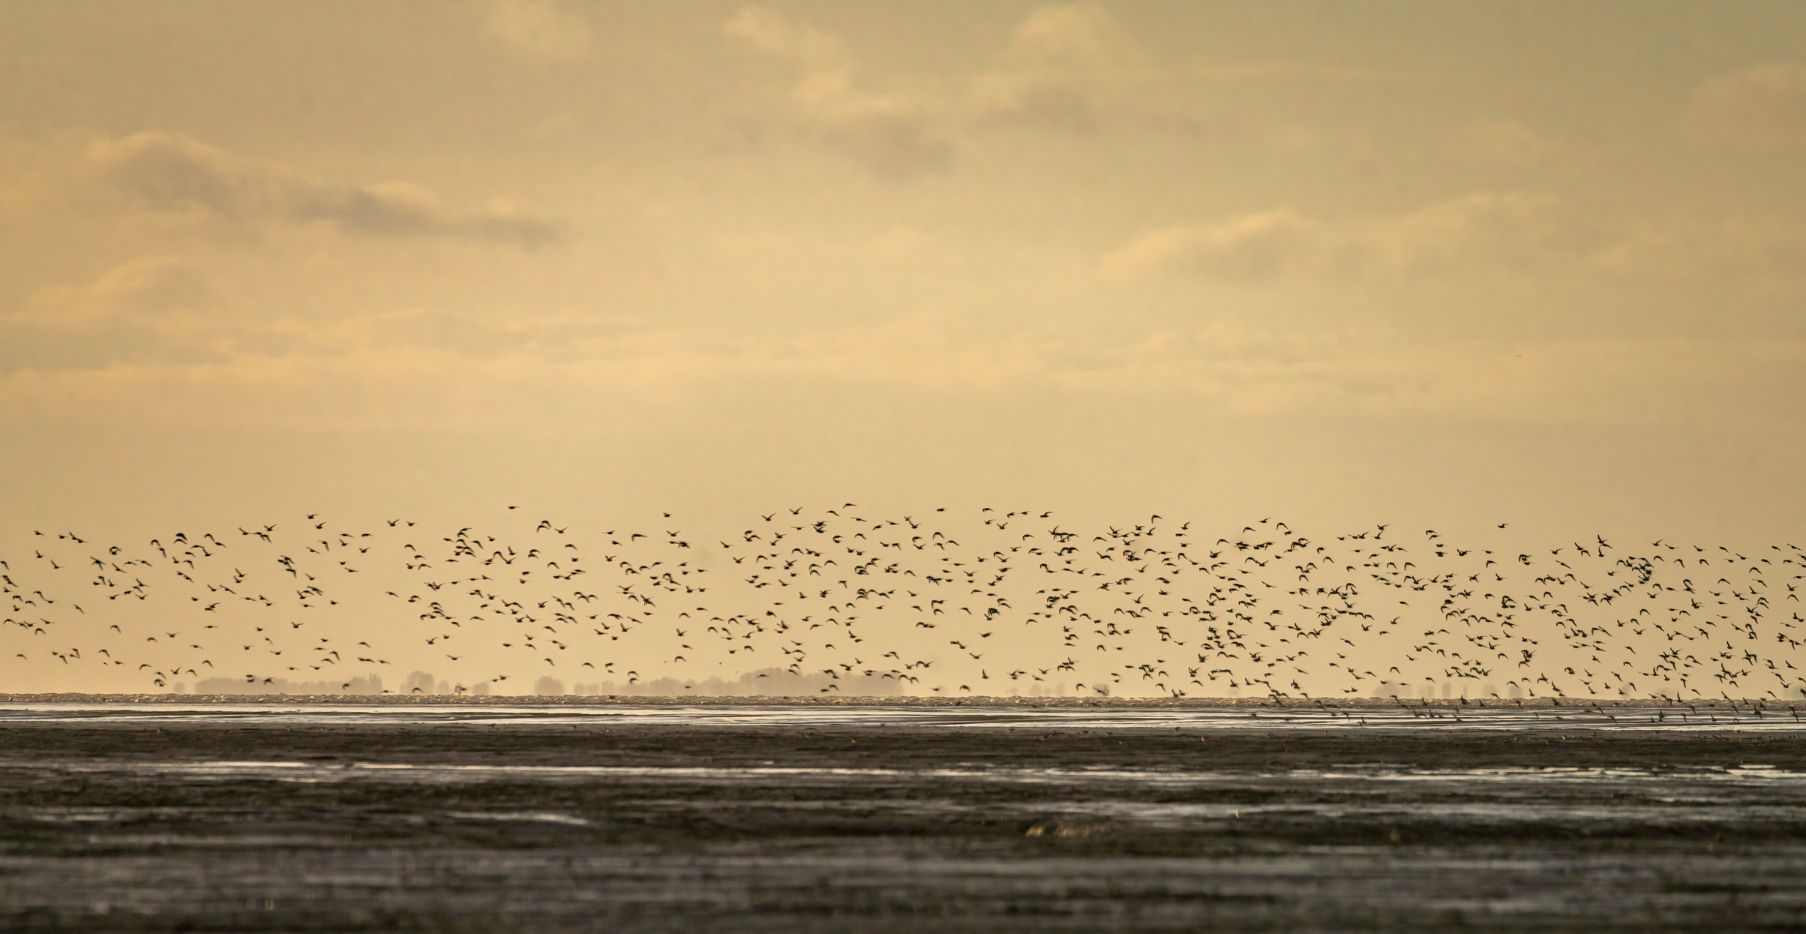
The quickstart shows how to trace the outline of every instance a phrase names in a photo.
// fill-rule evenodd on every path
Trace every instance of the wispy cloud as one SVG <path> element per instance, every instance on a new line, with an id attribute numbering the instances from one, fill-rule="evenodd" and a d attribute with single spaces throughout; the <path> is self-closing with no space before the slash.
<path id="1" fill-rule="evenodd" d="M 1691 95 L 1687 115 L 1690 126 L 1702 142 L 1714 146 L 1750 150 L 1785 150 L 1806 149 L 1806 62 L 1778 62 L 1751 66 L 1713 78 L 1699 85 Z"/>
<path id="2" fill-rule="evenodd" d="M 809 135 L 855 160 L 880 179 L 909 182 L 946 169 L 952 161 L 953 147 L 935 128 L 930 111 L 921 102 L 904 96 L 872 92 L 855 80 L 856 60 L 839 37 L 764 7 L 750 6 L 740 10 L 721 27 L 727 35 L 763 53 L 788 63 L 798 74 L 789 98 L 792 112 Z"/>
<path id="3" fill-rule="evenodd" d="M 1598 269 L 1630 281 L 1662 283 L 1696 280 L 1730 292 L 1798 290 L 1806 286 L 1806 233 L 1788 220 L 1717 214 L 1697 214 L 1648 221 L 1627 230 L 1590 256 Z"/>
<path id="4" fill-rule="evenodd" d="M 349 184 L 317 180 L 282 165 L 241 158 L 188 136 L 168 131 L 144 131 L 119 139 L 100 140 L 89 147 L 88 162 L 112 191 L 152 211 L 195 215 L 245 225 L 325 223 L 347 232 L 375 236 L 424 236 L 457 237 L 537 245 L 557 240 L 564 234 L 554 222 L 501 200 L 473 208 L 447 205 L 428 190 L 403 182 Z"/>
<path id="5" fill-rule="evenodd" d="M 1547 135 L 1520 121 L 1502 118 L 1490 118 L 1468 122 L 1455 127 L 1447 133 L 1444 142 L 1449 154 L 1462 161 L 1488 168 L 1525 169 L 1542 165 L 1561 154 L 1564 148 Z"/>
<path id="6" fill-rule="evenodd" d="M 1080 132 L 1094 131 L 1098 118 L 1098 95 L 1137 76 L 1145 66 L 1143 55 L 1127 29 L 1103 5 L 1086 3 L 1040 7 L 1019 22 L 995 64 L 979 72 L 970 83 L 969 105 L 979 119 L 993 122 Z"/>
<path id="7" fill-rule="evenodd" d="M 567 61 L 583 57 L 590 50 L 591 38 L 588 27 L 573 10 L 550 0 L 491 0 L 487 7 L 485 24 L 490 34 L 512 51 L 524 57 L 546 61 Z"/>
<path id="8" fill-rule="evenodd" d="M 1337 219 L 1317 217 L 1284 207 L 1209 221 L 1173 224 L 1144 232 L 1106 256 L 1101 266 L 1106 274 L 1119 277 L 1166 271 L 1243 284 L 1270 284 L 1323 277 L 1413 273 L 1485 263 L 1521 260 L 1546 253 L 1546 242 L 1560 230 L 1553 218 L 1557 205 L 1551 198 L 1516 192 L 1480 192 L 1396 213 Z"/>

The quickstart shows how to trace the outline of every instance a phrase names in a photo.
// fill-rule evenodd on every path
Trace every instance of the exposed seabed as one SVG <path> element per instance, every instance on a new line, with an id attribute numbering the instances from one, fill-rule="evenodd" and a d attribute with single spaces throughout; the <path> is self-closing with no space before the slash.
<path id="1" fill-rule="evenodd" d="M 1806 728 L 1786 709 L 1587 705 L 1596 709 L 1401 710 L 1394 701 L 1334 708 L 1045 699 L 1011 703 L 700 699 L 535 703 L 523 698 L 280 698 L 261 704 L 239 697 L 131 702 L 0 703 L 0 929 L 460 930 L 733 929 L 1335 929 L 1457 925 L 1599 929 L 1800 926 L 1806 915 Z"/>

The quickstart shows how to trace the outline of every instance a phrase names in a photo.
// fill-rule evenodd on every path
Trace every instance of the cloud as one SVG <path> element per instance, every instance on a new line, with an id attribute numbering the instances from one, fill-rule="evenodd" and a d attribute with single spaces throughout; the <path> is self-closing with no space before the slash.
<path id="1" fill-rule="evenodd" d="M 236 220 L 277 211 L 281 185 L 272 173 L 232 158 L 220 150 L 180 134 L 147 130 L 116 140 L 100 140 L 90 146 L 88 158 L 106 180 L 119 190 L 157 210 L 206 214 Z"/>
<path id="2" fill-rule="evenodd" d="M 1290 208 L 1277 208 L 1204 223 L 1182 223 L 1147 231 L 1106 256 L 1101 267 L 1108 276 L 1121 277 L 1160 271 L 1174 271 L 1237 284 L 1262 284 L 1311 277 L 1367 276 L 1431 271 L 1456 266 L 1526 260 L 1545 253 L 1553 233 L 1555 205 L 1550 199 L 1513 192 L 1480 192 L 1398 213 L 1336 220 L 1313 217 Z"/>
<path id="3" fill-rule="evenodd" d="M 1706 411 L 1711 403 L 1797 389 L 1806 346 L 1796 341 L 1716 345 L 1683 339 L 1528 340 L 1518 344 L 1433 337 L 1362 323 L 1297 329 L 1265 322 L 1171 320 L 1126 326 L 1120 317 L 1037 315 L 998 324 L 957 303 L 926 302 L 911 311 L 805 327 L 738 332 L 586 314 L 484 314 L 434 307 L 282 318 L 180 256 L 151 256 L 118 265 L 78 284 L 47 289 L 0 318 L 0 410 L 31 414 L 259 423 L 406 418 L 474 424 L 507 422 L 522 406 L 571 406 L 605 396 L 656 405 L 726 393 L 800 392 L 828 400 L 866 391 L 997 399 L 1158 398 L 1225 415 L 1431 415 L 1522 420 L 1611 420 L 1661 404 L 1667 417 Z M 1337 251 L 1359 248 L 1368 271 L 1436 255 L 1425 241 L 1495 236 L 1487 228 L 1513 214 L 1512 198 L 1490 195 L 1441 202 L 1411 211 L 1333 223 L 1294 211 L 1270 211 L 1203 226 L 1209 234 L 1148 246 L 1148 263 L 1193 263 L 1180 271 L 1259 282 L 1290 275 L 1345 275 Z M 376 410 L 361 410 L 359 400 L 379 399 Z M 898 248 L 915 256 L 908 232 Z"/>
<path id="4" fill-rule="evenodd" d="M 795 76 L 783 104 L 799 131 L 826 148 L 841 152 L 879 177 L 895 181 L 916 180 L 951 168 L 962 132 L 1002 128 L 1090 136 L 1114 126 L 1173 126 L 1160 101 L 1183 100 L 1199 81 L 1395 81 L 1404 76 L 1361 69 L 1282 63 L 1227 64 L 1180 71 L 1156 66 L 1127 27 L 1108 6 L 1098 3 L 1067 3 L 1034 7 L 1015 23 L 994 54 L 965 75 L 920 82 L 904 91 L 875 90 L 857 55 L 841 37 L 788 14 L 757 5 L 742 7 L 721 25 L 724 35 L 788 67 Z M 1315 141 L 1293 127 L 1272 139 L 1272 148 L 1295 148 Z"/>
<path id="5" fill-rule="evenodd" d="M 187 260 L 177 256 L 159 256 L 130 261 L 109 270 L 91 282 L 77 286 L 55 287 L 40 291 L 9 317 L 49 327 L 82 327 L 125 320 L 156 322 L 206 311 L 219 305 L 219 293 Z"/>
<path id="6" fill-rule="evenodd" d="M 430 308 L 415 308 L 348 318 L 341 321 L 316 324 L 309 329 L 310 347 L 314 352 L 335 353 L 347 347 L 421 348 L 473 359 L 520 356 L 550 363 L 584 359 L 643 333 L 640 323 L 621 316 L 551 315 L 541 317 L 493 319 Z"/>
<path id="7" fill-rule="evenodd" d="M 557 224 L 500 200 L 474 209 L 448 207 L 427 190 L 400 182 L 354 185 L 318 181 L 282 166 L 240 158 L 179 133 L 146 130 L 117 140 L 99 140 L 89 147 L 87 162 L 112 190 L 153 211 L 187 215 L 245 225 L 326 223 L 345 231 L 375 236 L 436 236 L 503 241 L 526 245 L 548 243 L 562 236 Z"/>
<path id="8" fill-rule="evenodd" d="M 206 309 L 218 305 L 219 293 L 191 264 L 181 257 L 163 256 L 129 262 L 110 270 L 84 290 L 84 298 L 95 306 L 141 315 L 161 314 L 176 310 L 193 311 Z"/>
<path id="9" fill-rule="evenodd" d="M 834 147 L 846 153 L 868 169 L 874 176 L 891 181 L 907 182 L 944 171 L 952 164 L 953 147 L 947 140 L 931 130 L 917 109 L 907 103 L 874 98 L 846 101 L 822 111 L 824 138 Z"/>
<path id="10" fill-rule="evenodd" d="M 1723 289 L 1796 290 L 1806 284 L 1806 235 L 1796 223 L 1760 218 L 1732 216 L 1682 216 L 1647 222 L 1629 230 L 1590 257 L 1600 270 L 1638 282 L 1674 282 L 1692 279 L 1706 282 Z"/>
<path id="11" fill-rule="evenodd" d="M 1347 84 L 1420 82 L 1426 80 L 1424 76 L 1413 72 L 1293 61 L 1252 61 L 1208 64 L 1188 71 L 1188 78 L 1221 83 L 1279 82 L 1298 83 L 1332 83 Z"/>
<path id="12" fill-rule="evenodd" d="M 547 61 L 569 61 L 583 56 L 590 50 L 591 38 L 587 26 L 570 12 L 547 0 L 494 0 L 489 4 L 486 22 L 489 33 L 519 55 L 529 58 Z"/>
<path id="13" fill-rule="evenodd" d="M 1161 268 L 1176 268 L 1204 276 L 1239 281 L 1266 279 L 1322 263 L 1330 238 L 1323 224 L 1286 207 L 1204 224 L 1179 224 L 1148 232 L 1111 254 L 1104 263 L 1108 272 L 1130 274 Z"/>
<path id="14" fill-rule="evenodd" d="M 1753 405 L 1793 422 L 1806 343 L 1617 337 L 1513 343 L 1425 338 L 1391 331 L 1326 329 L 1293 332 L 1216 324 L 1132 332 L 1033 327 L 973 338 L 959 330 L 963 316 L 938 311 L 831 329 L 739 336 L 572 321 L 542 329 L 424 310 L 339 321 L 306 333 L 312 343 L 282 350 L 225 352 L 206 344 L 172 345 L 150 352 L 100 331 L 95 342 L 63 340 L 56 364 L 4 365 L 14 347 L 0 348 L 0 410 L 37 418 L 146 418 L 182 422 L 392 426 L 396 424 L 512 425 L 526 408 L 580 418 L 597 397 L 618 400 L 611 414 L 670 405 L 674 414 L 705 412 L 705 399 L 802 392 L 830 407 L 872 390 L 987 400 L 1156 399 L 1218 415 L 1266 417 L 1377 416 L 1617 424 L 1643 413 L 1663 420 L 1720 418 L 1725 405 Z M 582 352 L 559 354 L 557 346 L 575 343 Z"/>
<path id="15" fill-rule="evenodd" d="M 549 314 L 483 316 L 434 308 L 296 315 L 270 314 L 251 296 L 223 288 L 184 257 L 154 256 L 123 263 L 86 282 L 39 289 L 16 308 L 0 309 L 0 326 L 9 339 L 0 345 L 0 371 L 96 370 L 122 366 L 183 366 L 229 362 L 410 352 L 450 361 L 512 357 L 549 364 L 615 354 L 643 331 L 636 321 L 619 315 Z"/>
<path id="16" fill-rule="evenodd" d="M 724 33 L 758 51 L 787 62 L 799 75 L 789 97 L 789 105 L 804 131 L 825 146 L 845 154 L 879 178 L 898 182 L 911 181 L 946 170 L 952 162 L 953 146 L 935 129 L 931 109 L 922 101 L 867 91 L 854 80 L 855 60 L 839 37 L 760 6 L 742 8 L 722 26 Z"/>
<path id="17" fill-rule="evenodd" d="M 92 369 L 127 361 L 156 360 L 190 362 L 220 358 L 216 338 L 222 296 L 214 285 L 183 257 L 156 256 L 126 262 L 85 283 L 40 289 L 16 308 L 0 312 L 9 339 L 0 348 L 0 373 L 24 369 Z"/>
<path id="18" fill-rule="evenodd" d="M 344 229 L 367 234 L 395 236 L 422 235 L 445 235 L 529 243 L 543 243 L 557 238 L 558 230 L 545 220 L 528 215 L 510 203 L 498 200 L 473 211 L 456 211 L 446 208 L 429 192 L 407 183 L 383 183 L 359 186 L 315 186 L 299 191 L 290 208 L 298 219 L 329 221 Z"/>
<path id="19" fill-rule="evenodd" d="M 842 41 L 836 36 L 763 7 L 751 6 L 741 9 L 723 25 L 724 32 L 767 54 L 791 60 L 803 69 L 806 74 L 816 76 L 849 73 L 853 66 L 853 59 Z"/>
<path id="20" fill-rule="evenodd" d="M 1060 62 L 1100 67 L 1124 64 L 1138 57 L 1134 44 L 1126 30 L 1108 9 L 1097 3 L 1083 3 L 1047 6 L 1036 9 L 1021 21 L 1014 32 L 1007 54 L 1009 59 L 1031 62 Z"/>
<path id="21" fill-rule="evenodd" d="M 1095 131 L 1098 121 L 1098 93 L 1139 75 L 1143 56 L 1127 31 L 1108 9 L 1094 3 L 1039 7 L 1019 22 L 997 63 L 973 77 L 968 94 L 969 107 L 980 120 L 1002 125 L 1015 125 L 1081 133 Z"/>
<path id="22" fill-rule="evenodd" d="M 1456 128 L 1448 134 L 1445 143 L 1450 154 L 1464 161 L 1493 168 L 1528 168 L 1544 163 L 1559 153 L 1561 148 L 1557 143 L 1525 124 L 1509 119 L 1487 119 L 1471 122 Z"/>
<path id="23" fill-rule="evenodd" d="M 1393 215 L 1357 221 L 1348 232 L 1344 247 L 1348 258 L 1360 268 L 1372 271 L 1409 272 L 1479 264 L 1522 264 L 1548 254 L 1560 231 L 1559 204 L 1551 197 L 1512 191 L 1481 191 Z"/>
<path id="24" fill-rule="evenodd" d="M 1279 61 L 1223 62 L 1189 65 L 1157 61 L 1109 7 L 1099 3 L 1069 3 L 1037 7 L 1019 20 L 994 60 L 974 74 L 965 88 L 961 113 L 979 125 L 1047 131 L 1076 136 L 1091 135 L 1115 125 L 1196 129 L 1197 117 L 1187 115 L 1180 101 L 1195 99 L 1200 85 L 1263 83 L 1362 83 L 1416 80 L 1411 74 L 1328 64 Z M 1265 145 L 1281 151 L 1315 146 L 1315 134 L 1297 127 L 1279 127 L 1266 134 Z"/>
<path id="25" fill-rule="evenodd" d="M 1695 89 L 1689 102 L 1688 121 L 1695 134 L 1708 145 L 1754 151 L 1799 149 L 1806 146 L 1806 63 L 1788 62 L 1756 65 L 1710 79 Z"/>

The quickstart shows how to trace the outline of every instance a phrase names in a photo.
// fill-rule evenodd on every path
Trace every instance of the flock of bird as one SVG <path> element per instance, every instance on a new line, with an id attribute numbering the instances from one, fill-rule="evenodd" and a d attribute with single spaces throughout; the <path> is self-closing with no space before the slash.
<path id="1" fill-rule="evenodd" d="M 1745 553 L 1723 545 L 1655 543 L 1624 549 L 1602 536 L 1529 551 L 1377 526 L 1318 539 L 1268 517 L 1221 536 L 1160 516 L 1095 530 L 1066 529 L 1049 511 L 987 508 L 960 517 L 940 508 L 881 519 L 850 503 L 822 509 L 778 508 L 729 536 L 690 536 L 667 513 L 658 528 L 573 535 L 568 525 L 500 509 L 490 528 L 464 527 L 433 535 L 406 518 L 347 528 L 320 516 L 197 533 L 177 531 L 135 544 L 103 544 L 72 531 L 33 530 L 27 551 L 0 558 L 8 663 L 67 670 L 70 684 L 126 671 L 148 688 L 169 690 L 182 679 L 226 677 L 255 687 L 309 677 L 343 685 L 392 666 L 452 666 L 458 693 L 480 682 L 506 693 L 547 672 L 635 687 L 662 675 L 690 686 L 704 676 L 762 671 L 817 678 L 827 694 L 880 684 L 903 694 L 1101 694 L 1174 696 L 1367 697 L 1742 699 L 1806 699 L 1806 674 L 1794 666 L 1805 634 L 1799 604 L 1806 554 L 1790 543 Z"/>

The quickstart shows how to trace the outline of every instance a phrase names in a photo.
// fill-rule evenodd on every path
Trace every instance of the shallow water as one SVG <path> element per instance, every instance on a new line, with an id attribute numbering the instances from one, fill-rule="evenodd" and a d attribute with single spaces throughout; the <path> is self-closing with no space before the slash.
<path id="1" fill-rule="evenodd" d="M 1793 717 L 1713 712 L 1714 719 L 1631 709 L 1462 711 L 1460 720 L 1389 710 L 735 706 L 17 705 L 0 706 L 0 929 L 676 929 L 1041 930 L 1468 926 L 1615 928 L 1800 926 L 1806 911 L 1806 737 Z"/>

